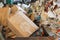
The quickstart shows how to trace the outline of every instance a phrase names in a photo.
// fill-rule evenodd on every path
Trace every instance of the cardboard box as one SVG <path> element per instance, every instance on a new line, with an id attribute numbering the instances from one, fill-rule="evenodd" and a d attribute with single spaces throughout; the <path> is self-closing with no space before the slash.
<path id="1" fill-rule="evenodd" d="M 19 11 L 17 12 L 15 12 L 17 13 L 12 16 L 8 18 L 8 27 L 15 33 L 17 37 L 28 37 L 39 28 L 26 16 L 23 12 Z"/>

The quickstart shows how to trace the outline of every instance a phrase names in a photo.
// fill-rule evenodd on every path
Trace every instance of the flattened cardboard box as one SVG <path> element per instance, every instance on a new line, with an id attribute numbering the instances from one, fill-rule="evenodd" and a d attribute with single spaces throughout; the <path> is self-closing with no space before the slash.
<path id="1" fill-rule="evenodd" d="M 9 18 L 8 19 L 8 25 L 11 30 L 15 33 L 17 37 L 28 37 L 39 28 L 26 16 L 26 15 L 19 11 L 17 12 L 15 13 L 17 14 L 15 14 Z"/>

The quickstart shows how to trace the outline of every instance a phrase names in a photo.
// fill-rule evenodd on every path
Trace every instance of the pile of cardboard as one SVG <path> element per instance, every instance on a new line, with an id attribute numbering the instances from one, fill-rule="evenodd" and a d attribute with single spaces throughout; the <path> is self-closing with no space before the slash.
<path id="1" fill-rule="evenodd" d="M 0 21 L 3 26 L 8 26 L 12 32 L 16 34 L 17 37 L 28 37 L 38 29 L 38 27 L 26 16 L 23 12 L 18 10 L 16 6 L 11 7 L 11 10 L 9 10 L 9 7 L 0 8 L 0 14 L 1 18 L 0 16 Z"/>

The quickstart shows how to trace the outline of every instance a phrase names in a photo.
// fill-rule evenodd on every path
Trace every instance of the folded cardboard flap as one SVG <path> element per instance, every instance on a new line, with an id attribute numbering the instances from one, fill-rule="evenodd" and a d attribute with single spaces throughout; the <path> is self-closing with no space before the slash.
<path id="1" fill-rule="evenodd" d="M 15 6 L 17 5 L 13 5 L 11 8 L 12 13 L 14 13 L 19 9 Z"/>
<path id="2" fill-rule="evenodd" d="M 11 7 L 11 11 L 9 17 L 13 16 L 16 12 L 17 10 L 18 12 L 18 7 L 17 9 L 16 5 L 14 5 Z"/>
<path id="3" fill-rule="evenodd" d="M 2 25 L 6 26 L 7 24 L 7 19 L 9 15 L 9 7 L 3 7 L 5 8 L 0 8 L 0 21 Z"/>
<path id="4" fill-rule="evenodd" d="M 8 19 L 8 25 L 11 30 L 15 33 L 17 37 L 28 37 L 39 28 L 26 16 L 23 12 L 19 11 L 17 12 L 16 13 L 16 14 L 9 18 Z"/>

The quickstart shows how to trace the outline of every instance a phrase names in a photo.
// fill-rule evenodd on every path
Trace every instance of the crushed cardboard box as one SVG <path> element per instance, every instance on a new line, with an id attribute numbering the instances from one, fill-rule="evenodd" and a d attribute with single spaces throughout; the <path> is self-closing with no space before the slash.
<path id="1" fill-rule="evenodd" d="M 8 27 L 15 33 L 17 37 L 28 37 L 39 28 L 26 16 L 23 12 L 19 11 L 15 13 L 12 17 L 8 18 Z"/>

